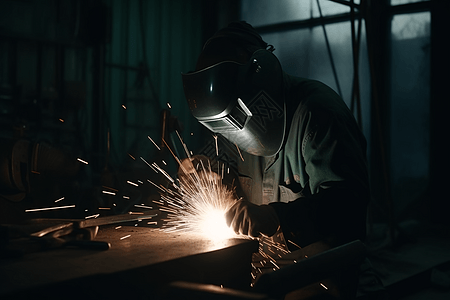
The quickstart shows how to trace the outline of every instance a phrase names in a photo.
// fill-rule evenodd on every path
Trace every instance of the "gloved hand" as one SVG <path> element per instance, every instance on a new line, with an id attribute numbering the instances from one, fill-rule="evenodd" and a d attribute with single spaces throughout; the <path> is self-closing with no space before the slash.
<path id="1" fill-rule="evenodd" d="M 276 233 L 280 224 L 275 210 L 270 205 L 257 205 L 241 199 L 234 204 L 225 214 L 227 225 L 232 228 L 235 232 L 254 237 L 258 237 L 261 233 L 270 236 Z"/>

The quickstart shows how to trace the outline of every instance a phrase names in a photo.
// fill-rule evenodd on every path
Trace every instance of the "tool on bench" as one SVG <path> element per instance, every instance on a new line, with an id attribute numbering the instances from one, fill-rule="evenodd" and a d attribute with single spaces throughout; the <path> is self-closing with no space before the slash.
<path id="1" fill-rule="evenodd" d="M 14 224 L 0 225 L 0 257 L 19 257 L 27 253 L 64 247 L 77 247 L 98 250 L 108 250 L 110 247 L 110 243 L 103 241 L 94 241 L 100 225 L 111 225 L 119 223 L 135 221 L 152 218 L 158 213 L 155 209 L 147 213 L 139 215 L 124 214 L 88 219 L 49 219 L 45 218 L 33 219 L 27 221 L 23 224 Z"/>

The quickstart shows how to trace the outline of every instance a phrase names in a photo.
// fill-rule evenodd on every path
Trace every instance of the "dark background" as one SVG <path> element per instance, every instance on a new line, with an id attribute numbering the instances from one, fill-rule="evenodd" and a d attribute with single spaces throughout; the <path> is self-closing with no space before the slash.
<path id="1" fill-rule="evenodd" d="M 185 157 L 176 131 L 192 152 L 197 153 L 213 137 L 190 116 L 183 94 L 180 73 L 192 70 L 203 43 L 218 29 L 230 22 L 252 15 L 242 9 L 259 5 L 259 1 L 191 0 L 103 0 L 0 0 L 0 164 L 0 223 L 10 223 L 33 217 L 84 217 L 97 213 L 104 215 L 127 212 L 135 203 L 149 204 L 158 191 L 146 181 L 165 182 L 164 177 L 152 171 L 145 162 L 156 162 L 174 176 L 177 164 L 161 138 L 165 134 L 176 156 Z M 349 7 L 346 12 L 301 20 L 291 20 L 254 26 L 266 39 L 275 40 L 290 31 L 364 19 L 364 55 L 360 56 L 361 74 L 366 74 L 366 97 L 360 99 L 367 109 L 362 122 L 369 144 L 368 155 L 372 188 L 372 202 L 369 209 L 369 238 L 376 244 L 395 244 L 413 231 L 450 225 L 447 190 L 449 161 L 448 146 L 449 129 L 447 117 L 449 98 L 448 20 L 449 2 L 444 0 L 405 1 L 393 6 L 389 1 L 362 1 L 366 6 L 350 10 L 352 1 L 332 1 Z M 426 36 L 393 42 L 392 22 L 396 16 L 427 12 L 430 21 Z M 27 209 L 56 206 L 75 205 L 75 208 L 29 213 Z M 422 71 L 420 81 L 412 83 L 407 76 L 419 63 Z M 409 52 L 418 42 L 425 58 L 418 63 Z M 289 48 L 289 60 L 306 60 L 299 49 Z M 423 166 L 419 175 L 410 174 L 411 166 Z M 354 73 L 341 75 L 338 70 L 337 77 L 344 81 L 354 77 Z M 288 49 L 281 44 L 275 46 L 279 54 Z M 271 11 L 265 11 L 260 20 L 270 15 Z M 138 189 L 126 181 L 138 182 Z M 158 150 L 149 137 L 163 149 Z M 408 89 L 409 84 L 420 90 Z M 282 8 L 284 1 L 277 1 Z"/>

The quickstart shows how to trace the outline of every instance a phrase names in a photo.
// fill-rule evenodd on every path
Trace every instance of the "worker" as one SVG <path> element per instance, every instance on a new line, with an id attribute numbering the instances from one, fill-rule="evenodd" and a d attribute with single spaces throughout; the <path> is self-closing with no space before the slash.
<path id="1" fill-rule="evenodd" d="M 328 86 L 318 81 L 293 76 L 284 72 L 277 58 L 273 53 L 274 47 L 267 44 L 250 24 L 242 21 L 232 23 L 216 32 L 205 44 L 196 64 L 196 71 L 182 74 L 184 90 L 191 112 L 198 121 L 217 135 L 222 136 L 239 150 L 240 159 L 236 161 L 237 167 L 239 199 L 226 214 L 227 223 L 237 232 L 255 237 L 261 234 L 271 236 L 279 230 L 283 232 L 285 239 L 294 242 L 288 246 L 304 247 L 318 241 L 325 241 L 332 247 L 356 240 L 364 241 L 366 233 L 366 211 L 369 199 L 369 189 L 366 156 L 366 141 L 355 119 L 343 100 Z"/>
<path id="2" fill-rule="evenodd" d="M 286 238 L 302 247 L 318 240 L 329 239 L 334 244 L 340 244 L 357 239 L 364 240 L 365 236 L 366 209 L 369 197 L 369 190 L 366 160 L 366 142 L 356 121 L 344 102 L 331 88 L 317 81 L 291 76 L 282 71 L 279 61 L 272 52 L 273 48 L 266 43 L 251 25 L 245 22 L 233 22 L 213 35 L 206 43 L 198 59 L 195 72 L 183 74 L 184 91 L 193 115 L 210 130 L 224 137 L 242 151 L 243 159 L 238 160 L 237 172 L 243 196 L 225 215 L 229 224 L 236 232 L 256 237 L 261 233 L 270 236 L 280 227 Z"/>

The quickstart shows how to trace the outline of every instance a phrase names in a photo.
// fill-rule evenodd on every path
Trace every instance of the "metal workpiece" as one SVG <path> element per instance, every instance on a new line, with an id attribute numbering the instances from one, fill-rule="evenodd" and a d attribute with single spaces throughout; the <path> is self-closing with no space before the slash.
<path id="1" fill-rule="evenodd" d="M 347 279 L 332 280 L 329 287 L 320 282 L 320 284 L 326 291 L 336 285 L 341 295 L 346 292 L 346 289 L 356 293 L 356 289 L 352 286 L 357 282 L 352 282 L 349 274 L 356 273 L 360 265 L 366 257 L 366 247 L 360 240 L 356 240 L 337 247 L 327 249 L 325 244 L 320 242 L 314 243 L 300 250 L 286 255 L 285 259 L 292 258 L 296 259 L 295 263 L 290 265 L 285 266 L 275 272 L 263 274 L 256 283 L 254 287 L 254 291 L 260 293 L 265 294 L 278 300 L 289 293 L 315 283 L 336 277 L 348 277 L 348 282 L 343 282 Z M 349 297 L 344 297 L 341 299 L 352 299 Z"/>
<path id="2" fill-rule="evenodd" d="M 184 232 L 165 232 L 155 228 L 114 225 L 100 227 L 95 240 L 110 243 L 111 247 L 108 251 L 96 251 L 88 249 L 63 248 L 29 254 L 20 259 L 0 259 L 0 299 L 34 298 L 59 299 L 64 295 L 63 299 L 88 299 L 132 297 L 151 299 L 156 299 L 163 288 L 173 281 L 185 281 L 211 284 L 239 289 L 249 288 L 251 280 L 251 254 L 259 249 L 257 240 L 239 239 L 230 239 L 219 242 L 212 241 L 194 233 Z"/>

